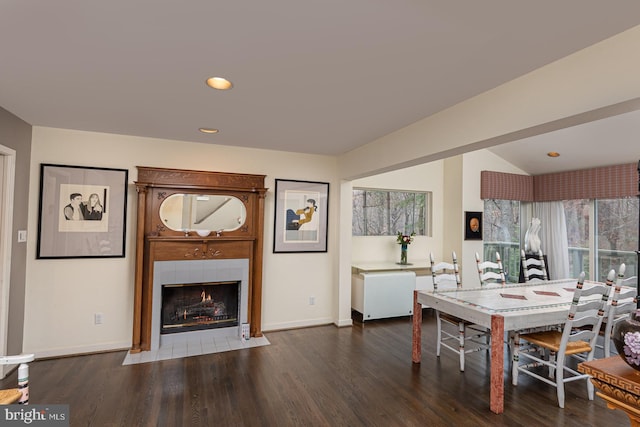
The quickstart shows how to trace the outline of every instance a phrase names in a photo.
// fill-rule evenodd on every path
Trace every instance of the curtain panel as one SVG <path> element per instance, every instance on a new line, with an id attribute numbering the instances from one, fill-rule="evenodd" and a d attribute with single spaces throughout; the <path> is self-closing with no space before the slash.
<path id="1" fill-rule="evenodd" d="M 489 171 L 481 171 L 481 199 L 497 199 L 527 201 L 531 202 L 571 200 L 580 199 L 602 199 L 638 196 L 638 169 L 636 163 L 627 164 L 532 176 Z"/>

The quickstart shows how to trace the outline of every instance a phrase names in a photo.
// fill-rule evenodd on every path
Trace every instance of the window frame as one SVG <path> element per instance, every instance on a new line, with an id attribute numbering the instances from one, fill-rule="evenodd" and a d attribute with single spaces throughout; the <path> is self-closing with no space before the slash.
<path id="1" fill-rule="evenodd" d="M 432 227 L 433 207 L 432 203 L 433 195 L 432 191 L 420 190 L 392 189 L 386 188 L 361 187 L 352 187 L 352 208 L 354 213 L 352 221 L 352 236 L 357 237 L 384 236 L 395 236 L 399 232 L 407 233 L 416 232 L 416 236 L 423 236 L 432 237 Z M 362 219 L 364 222 L 360 228 L 364 232 L 361 234 L 355 234 L 356 227 L 353 225 L 358 219 L 356 215 L 356 211 L 355 200 L 357 196 L 355 192 L 364 192 L 366 197 L 366 192 L 399 193 L 405 193 L 413 194 L 415 199 L 415 195 L 424 195 L 424 234 L 414 230 L 387 230 L 387 234 L 367 234 L 368 228 L 366 225 L 366 211 L 363 206 L 362 215 Z M 391 205 L 385 206 L 385 215 L 388 217 L 391 211 Z M 386 200 L 391 200 L 388 196 Z"/>

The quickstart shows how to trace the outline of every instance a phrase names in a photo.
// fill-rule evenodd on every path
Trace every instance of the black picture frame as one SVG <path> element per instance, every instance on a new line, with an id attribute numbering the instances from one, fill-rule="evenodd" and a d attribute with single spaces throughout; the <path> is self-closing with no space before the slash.
<path id="1" fill-rule="evenodd" d="M 465 234 L 465 240 L 483 240 L 483 234 L 482 229 L 483 225 L 482 220 L 482 212 L 470 211 L 465 211 L 465 222 L 464 226 Z"/>
<path id="2" fill-rule="evenodd" d="M 274 243 L 273 248 L 274 253 L 327 252 L 328 211 L 329 183 L 323 182 L 290 180 L 286 179 L 275 179 Z"/>
<path id="3" fill-rule="evenodd" d="M 125 256 L 126 219 L 128 175 L 128 169 L 121 169 L 51 164 L 41 164 L 40 177 L 40 192 L 37 247 L 36 259 L 83 258 L 112 258 Z"/>

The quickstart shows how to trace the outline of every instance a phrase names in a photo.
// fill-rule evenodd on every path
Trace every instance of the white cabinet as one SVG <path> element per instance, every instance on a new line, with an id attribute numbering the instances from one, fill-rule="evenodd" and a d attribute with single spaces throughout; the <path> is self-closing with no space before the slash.
<path id="1" fill-rule="evenodd" d="M 383 272 L 361 273 L 352 275 L 352 309 L 362 314 L 362 321 L 384 318 L 411 315 L 413 311 L 413 292 L 416 287 L 416 274 L 412 271 L 403 271 L 399 272 Z"/>

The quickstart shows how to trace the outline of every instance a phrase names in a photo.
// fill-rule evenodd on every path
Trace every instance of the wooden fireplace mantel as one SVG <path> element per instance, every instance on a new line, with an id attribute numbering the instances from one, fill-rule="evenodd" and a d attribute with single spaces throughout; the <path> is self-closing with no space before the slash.
<path id="1" fill-rule="evenodd" d="M 151 319 L 153 296 L 153 266 L 155 261 L 219 259 L 245 258 L 249 260 L 249 310 L 247 314 L 252 337 L 262 336 L 261 325 L 262 281 L 264 217 L 264 200 L 267 190 L 264 186 L 265 175 L 256 175 L 216 172 L 158 168 L 138 166 L 138 179 L 135 183 L 138 195 L 136 246 L 136 260 L 132 352 L 149 351 L 151 346 Z M 247 213 L 245 222 L 239 229 L 203 237 L 192 232 L 170 230 L 162 221 L 159 214 L 160 205 L 171 194 L 189 194 L 230 195 L 240 199 L 245 206 Z"/>

